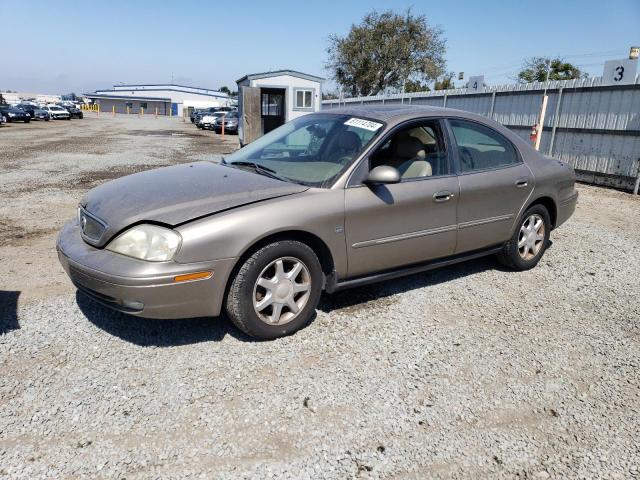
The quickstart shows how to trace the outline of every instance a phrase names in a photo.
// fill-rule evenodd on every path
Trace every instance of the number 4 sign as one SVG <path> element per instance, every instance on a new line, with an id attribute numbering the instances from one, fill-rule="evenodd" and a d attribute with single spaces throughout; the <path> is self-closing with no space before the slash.
<path id="1" fill-rule="evenodd" d="M 468 80 L 467 88 L 470 93 L 482 93 L 484 90 L 484 75 L 480 76 L 473 76 L 469 77 L 469 82 Z"/>
<path id="2" fill-rule="evenodd" d="M 634 84 L 637 70 L 637 64 L 638 60 L 634 59 L 622 59 L 620 60 L 613 60 L 605 62 L 602 83 L 602 85 L 625 85 Z"/>

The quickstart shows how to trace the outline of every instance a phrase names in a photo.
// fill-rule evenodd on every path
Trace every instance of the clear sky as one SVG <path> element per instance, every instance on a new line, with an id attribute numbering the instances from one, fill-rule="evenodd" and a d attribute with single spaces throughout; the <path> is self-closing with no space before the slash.
<path id="1" fill-rule="evenodd" d="M 235 90 L 235 80 L 247 73 L 287 68 L 327 77 L 324 66 L 328 36 L 333 33 L 342 35 L 370 9 L 402 11 L 412 5 L 414 12 L 427 14 L 429 22 L 442 28 L 447 39 L 447 71 L 484 74 L 487 84 L 510 83 L 524 57 L 560 55 L 593 75 L 600 75 L 604 59 L 625 58 L 631 45 L 640 45 L 640 0 L 554 0 L 526 1 L 522 0 L 384 1 L 327 0 L 308 3 L 302 0 L 183 1 L 72 1 L 0 0 L 1 37 L 0 44 L 0 90 L 8 89 L 46 93 L 88 92 L 118 83 L 156 83 L 169 82 L 215 88 L 226 85 Z"/>

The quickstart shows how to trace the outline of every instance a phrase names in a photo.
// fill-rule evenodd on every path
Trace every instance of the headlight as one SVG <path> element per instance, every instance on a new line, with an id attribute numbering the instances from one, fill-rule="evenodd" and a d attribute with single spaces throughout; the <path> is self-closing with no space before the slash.
<path id="1" fill-rule="evenodd" d="M 132 228 L 124 232 L 107 245 L 106 249 L 124 255 L 148 261 L 167 261 L 172 259 L 180 246 L 182 239 L 178 233 L 172 230 L 154 225 L 147 224 L 143 224 Z"/>
<path id="2" fill-rule="evenodd" d="M 10 112 L 9 111 L 8 116 L 12 117 L 16 115 L 15 114 Z"/>

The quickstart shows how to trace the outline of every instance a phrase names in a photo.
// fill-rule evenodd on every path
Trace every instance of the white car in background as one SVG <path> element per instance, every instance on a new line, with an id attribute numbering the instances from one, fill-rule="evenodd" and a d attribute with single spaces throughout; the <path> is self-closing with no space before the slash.
<path id="1" fill-rule="evenodd" d="M 69 112 L 65 109 L 58 105 L 54 104 L 49 104 L 41 108 L 48 110 L 51 119 L 63 119 L 70 120 L 71 117 Z"/>
<path id="2" fill-rule="evenodd" d="M 199 120 L 197 124 L 198 128 L 205 129 L 213 129 L 216 120 L 229 112 L 223 111 L 216 112 L 211 113 L 204 116 Z"/>

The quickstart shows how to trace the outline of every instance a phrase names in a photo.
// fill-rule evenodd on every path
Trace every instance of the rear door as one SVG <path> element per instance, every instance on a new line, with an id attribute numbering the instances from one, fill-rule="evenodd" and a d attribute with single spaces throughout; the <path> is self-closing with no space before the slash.
<path id="1" fill-rule="evenodd" d="M 517 215 L 533 189 L 533 178 L 530 170 L 522 161 L 514 145 L 505 137 L 494 129 L 477 122 L 451 118 L 448 122 L 457 154 L 459 173 L 460 197 L 457 205 L 458 235 L 456 253 L 461 253 L 496 245 L 508 240 Z"/>

